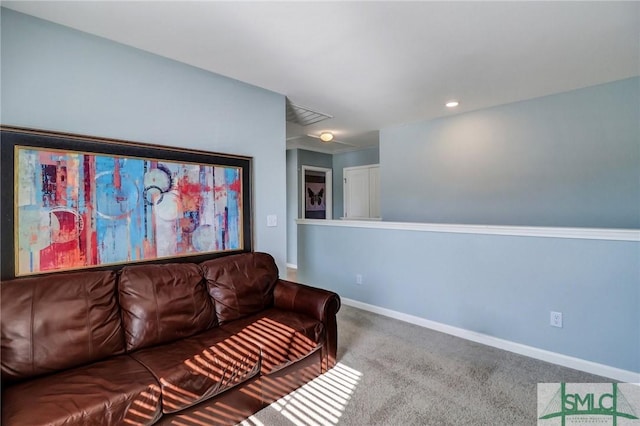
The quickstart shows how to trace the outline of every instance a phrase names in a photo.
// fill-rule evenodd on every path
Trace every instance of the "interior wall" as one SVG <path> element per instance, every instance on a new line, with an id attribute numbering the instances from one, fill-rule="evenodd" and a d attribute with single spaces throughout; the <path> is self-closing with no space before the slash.
<path id="1" fill-rule="evenodd" d="M 306 224 L 298 226 L 298 280 L 338 292 L 342 297 L 513 342 L 633 372 L 640 372 L 639 262 L 637 241 L 613 241 L 447 233 Z M 608 84 L 424 122 L 380 130 L 381 204 L 384 221 L 627 228 L 640 227 L 640 196 L 639 77 Z M 549 327 L 550 311 L 563 312 L 563 328 Z M 362 275 L 362 284 L 356 284 L 356 275 Z"/>
<path id="2" fill-rule="evenodd" d="M 295 221 L 299 217 L 298 210 L 299 187 L 298 184 L 298 149 L 291 149 L 286 151 L 286 173 L 287 203 L 287 252 L 286 263 L 289 265 L 297 265 L 297 225 Z"/>
<path id="3" fill-rule="evenodd" d="M 301 169 L 303 165 L 328 168 L 333 170 L 333 218 L 337 219 L 342 216 L 343 208 L 343 193 L 342 176 L 343 168 L 362 165 L 379 163 L 379 151 L 377 147 L 368 149 L 333 155 L 298 149 L 287 150 L 286 158 L 287 178 L 287 264 L 292 265 L 297 265 L 297 227 L 295 220 L 303 216 L 301 212 L 303 200 L 300 194 L 300 189 L 302 185 Z"/>
<path id="4" fill-rule="evenodd" d="M 333 175 L 334 179 L 333 192 L 334 201 L 333 206 L 333 215 L 334 219 L 338 219 L 344 215 L 344 202 L 343 169 L 346 167 L 353 167 L 379 163 L 379 147 L 373 147 L 367 149 L 337 154 L 333 154 Z"/>
<path id="5" fill-rule="evenodd" d="M 298 252 L 297 229 L 296 219 L 302 217 L 302 211 L 304 200 L 301 196 L 300 191 L 302 184 L 301 169 L 302 165 L 330 168 L 332 167 L 332 155 L 299 149 L 293 149 L 286 152 L 287 195 L 287 254 L 286 263 L 292 266 L 297 266 L 298 260 Z"/>
<path id="6" fill-rule="evenodd" d="M 601 85 L 433 120 L 380 130 L 381 194 L 381 209 L 384 220 L 414 222 L 541 226 L 615 228 L 640 228 L 640 214 L 640 78 L 636 77 Z"/>
<path id="7" fill-rule="evenodd" d="M 640 243 L 636 241 L 618 241 L 430 232 L 307 224 L 298 226 L 298 281 L 336 291 L 341 297 L 517 343 L 633 372 L 640 373 L 640 292 L 638 288 L 640 265 Z M 549 326 L 550 311 L 563 312 L 563 328 Z M 356 274 L 361 275 L 362 284 L 357 284 Z"/>
<path id="8" fill-rule="evenodd" d="M 274 255 L 281 272 L 285 266 L 286 251 L 285 96 L 114 42 L 2 8 L 1 12 L 1 119 L 3 124 L 121 139 L 225 153 L 253 156 L 254 215 L 253 220 L 254 249 Z M 277 227 L 266 227 L 266 216 L 276 214 L 280 223 Z"/>

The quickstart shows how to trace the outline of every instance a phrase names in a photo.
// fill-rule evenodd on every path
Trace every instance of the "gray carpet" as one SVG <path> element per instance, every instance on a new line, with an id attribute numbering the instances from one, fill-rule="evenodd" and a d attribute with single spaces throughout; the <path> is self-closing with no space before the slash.
<path id="1" fill-rule="evenodd" d="M 338 315 L 339 338 L 338 363 L 336 368 L 258 413 L 241 424 L 254 426 L 317 425 L 535 425 L 537 409 L 537 382 L 612 382 L 609 379 L 558 366 L 483 345 L 344 305 Z"/>

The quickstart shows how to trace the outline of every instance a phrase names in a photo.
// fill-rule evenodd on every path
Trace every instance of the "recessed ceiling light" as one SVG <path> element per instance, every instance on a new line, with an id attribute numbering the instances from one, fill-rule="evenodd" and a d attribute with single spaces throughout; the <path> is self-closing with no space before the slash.
<path id="1" fill-rule="evenodd" d="M 459 104 L 459 102 L 454 100 L 450 101 L 445 104 L 447 106 L 445 107 L 452 108 L 457 107 Z"/>
<path id="2" fill-rule="evenodd" d="M 324 142 L 330 142 L 332 139 L 333 141 L 334 136 L 331 132 L 322 132 L 320 135 L 320 139 Z"/>

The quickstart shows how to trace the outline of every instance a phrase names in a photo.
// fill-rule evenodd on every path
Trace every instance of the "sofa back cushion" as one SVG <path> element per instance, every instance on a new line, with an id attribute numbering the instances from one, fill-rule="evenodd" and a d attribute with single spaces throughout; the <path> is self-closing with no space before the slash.
<path id="1" fill-rule="evenodd" d="M 202 272 L 198 265 L 186 263 L 176 264 L 126 266 L 122 269 L 119 286 L 119 295 L 123 321 L 126 349 L 129 351 L 167 342 L 193 335 L 212 327 L 217 323 L 212 301 L 208 295 L 203 279 Z"/>
<path id="2" fill-rule="evenodd" d="M 222 324 L 252 314 L 272 306 L 273 302 L 273 290 L 278 278 L 278 270 L 273 257 L 265 253 L 254 252 L 228 256 L 203 262 L 201 264 L 208 287 L 209 293 L 214 300 L 215 308 L 218 320 Z"/>
<path id="3" fill-rule="evenodd" d="M 116 292 L 116 274 L 111 271 L 69 273 L 17 279 L 1 283 L 1 362 L 2 380 L 11 382 L 84 364 L 124 352 L 124 339 Z"/>

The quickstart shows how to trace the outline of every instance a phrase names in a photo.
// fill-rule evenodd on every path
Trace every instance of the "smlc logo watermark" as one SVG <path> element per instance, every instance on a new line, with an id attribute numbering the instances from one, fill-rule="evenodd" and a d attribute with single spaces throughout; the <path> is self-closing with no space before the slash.
<path id="1" fill-rule="evenodd" d="M 640 386 L 626 383 L 539 383 L 537 389 L 538 425 L 544 426 L 587 425 L 640 426 Z"/>

